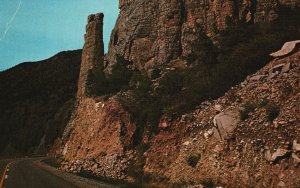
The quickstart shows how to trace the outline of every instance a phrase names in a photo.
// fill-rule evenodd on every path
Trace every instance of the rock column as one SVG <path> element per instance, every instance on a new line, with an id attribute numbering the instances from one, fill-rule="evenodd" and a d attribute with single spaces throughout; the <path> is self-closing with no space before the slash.
<path id="1" fill-rule="evenodd" d="M 88 22 L 86 27 L 85 42 L 83 49 L 82 56 L 82 61 L 79 80 L 78 85 L 78 90 L 77 97 L 78 99 L 89 96 L 89 95 L 93 94 L 98 86 L 97 83 L 103 73 L 102 74 L 103 68 L 104 49 L 103 38 L 103 20 L 104 16 L 102 12 L 97 14 L 88 16 Z"/>

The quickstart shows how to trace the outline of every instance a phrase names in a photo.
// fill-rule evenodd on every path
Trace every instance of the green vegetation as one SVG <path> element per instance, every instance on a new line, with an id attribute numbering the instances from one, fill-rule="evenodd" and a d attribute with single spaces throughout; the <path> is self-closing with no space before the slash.
<path id="1" fill-rule="evenodd" d="M 245 119 L 249 118 L 249 114 L 255 110 L 257 108 L 261 108 L 265 107 L 268 121 L 272 122 L 274 119 L 278 117 L 280 110 L 280 109 L 277 105 L 270 103 L 268 99 L 262 99 L 255 102 L 247 102 L 247 103 L 243 105 L 243 108 L 240 113 L 240 117 L 242 121 L 247 120 Z"/>
<path id="2" fill-rule="evenodd" d="M 149 146 L 145 144 L 141 144 L 138 146 L 136 146 L 136 150 L 138 153 L 137 158 L 131 161 L 130 166 L 128 169 L 128 175 L 132 177 L 134 177 L 135 181 L 134 183 L 137 184 L 141 184 L 141 185 L 147 182 L 149 177 L 145 176 L 144 173 L 143 166 L 144 168 L 145 160 L 144 153 L 149 147 Z"/>

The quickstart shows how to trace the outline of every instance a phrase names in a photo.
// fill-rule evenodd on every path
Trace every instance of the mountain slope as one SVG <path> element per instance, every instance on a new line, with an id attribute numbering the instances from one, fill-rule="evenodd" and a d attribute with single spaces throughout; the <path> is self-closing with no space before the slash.
<path id="1" fill-rule="evenodd" d="M 23 154 L 29 154 L 35 152 L 46 152 L 46 150 L 62 132 L 69 119 L 75 104 L 75 96 L 77 89 L 77 83 L 81 61 L 81 49 L 74 51 L 70 51 L 62 52 L 46 60 L 35 62 L 23 63 L 0 73 L 0 145 L 1 149 L 0 154 L 4 155 Z"/>

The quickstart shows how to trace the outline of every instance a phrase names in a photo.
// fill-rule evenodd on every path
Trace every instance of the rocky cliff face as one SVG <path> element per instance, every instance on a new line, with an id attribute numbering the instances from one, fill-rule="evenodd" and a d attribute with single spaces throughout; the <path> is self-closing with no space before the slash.
<path id="1" fill-rule="evenodd" d="M 234 187 L 251 185 L 261 187 L 281 185 L 297 186 L 299 172 L 297 168 L 299 156 L 298 141 L 299 143 L 297 107 L 299 88 L 299 52 L 287 57 L 274 60 L 254 75 L 250 76 L 240 85 L 235 86 L 219 99 L 208 100 L 217 96 L 214 91 L 222 93 L 249 74 L 255 72 L 269 61 L 268 53 L 282 45 L 283 40 L 300 36 L 299 23 L 288 14 L 283 18 L 291 18 L 292 22 L 286 24 L 284 19 L 279 20 L 283 10 L 292 10 L 299 6 L 299 1 L 191 1 L 170 0 L 166 1 L 156 0 L 152 1 L 120 0 L 120 15 L 111 36 L 108 54 L 103 55 L 102 26 L 103 22 L 101 14 L 89 16 L 85 38 L 86 42 L 83 52 L 78 95 L 78 105 L 64 133 L 58 154 L 63 154 L 65 161 L 60 168 L 72 172 L 88 172 L 103 178 L 139 183 L 147 182 L 156 186 L 181 186 L 189 183 L 209 186 L 213 184 Z M 196 110 L 190 106 L 188 114 L 168 113 L 169 108 L 161 109 L 164 105 L 180 110 L 181 105 L 190 99 L 195 98 Z M 118 75 L 118 81 L 129 80 L 119 87 L 111 89 L 117 82 L 111 82 Z M 160 70 L 159 76 L 153 79 L 151 74 L 155 68 Z M 290 127 L 285 129 L 278 128 L 280 124 Z M 204 93 L 210 96 L 196 98 Z M 215 88 L 225 86 L 221 92 Z M 269 28 L 265 28 L 261 25 L 273 25 Z M 168 103 L 174 103 L 175 98 L 175 105 L 168 106 Z M 271 135 L 275 132 L 278 138 Z"/>
<path id="2" fill-rule="evenodd" d="M 263 0 L 257 1 L 252 0 L 236 1 L 227 0 L 217 1 L 199 0 L 201 1 L 185 0 L 156 0 L 150 1 L 128 0 L 120 0 L 120 15 L 111 36 L 111 40 L 107 57 L 107 64 L 115 64 L 117 55 L 123 56 L 127 60 L 133 61 L 137 69 L 143 69 L 148 70 L 152 69 L 156 66 L 170 64 L 173 66 L 179 59 L 183 59 L 200 56 L 203 47 L 202 43 L 204 39 L 208 37 L 214 43 L 218 43 L 219 32 L 224 30 L 231 24 L 239 22 L 254 23 L 269 22 L 277 18 L 281 7 L 285 6 L 290 7 L 300 6 L 300 2 L 296 0 L 288 1 Z"/>
<path id="3" fill-rule="evenodd" d="M 0 73 L 0 148 L 1 146 L 0 155 L 31 154 L 36 153 L 45 154 L 53 143 L 56 138 L 61 136 L 64 129 L 73 111 L 75 103 L 75 96 L 77 89 L 77 82 L 79 74 L 79 70 L 81 61 L 81 50 L 62 52 L 49 59 L 43 61 L 37 62 L 24 63 Z"/>

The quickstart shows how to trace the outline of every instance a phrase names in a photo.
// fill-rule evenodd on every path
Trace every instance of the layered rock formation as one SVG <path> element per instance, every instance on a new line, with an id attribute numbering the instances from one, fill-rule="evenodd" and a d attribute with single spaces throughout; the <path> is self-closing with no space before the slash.
<path id="1" fill-rule="evenodd" d="M 7 155 L 30 154 L 37 153 L 46 154 L 56 138 L 61 136 L 64 129 L 69 120 L 75 105 L 75 101 L 81 60 L 81 50 L 73 51 L 62 52 L 49 59 L 38 62 L 33 62 L 23 63 L 15 67 L 0 73 L 0 149 L 0 155 Z"/>

